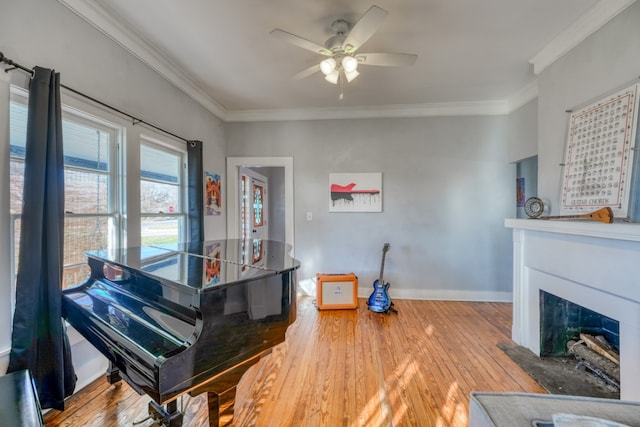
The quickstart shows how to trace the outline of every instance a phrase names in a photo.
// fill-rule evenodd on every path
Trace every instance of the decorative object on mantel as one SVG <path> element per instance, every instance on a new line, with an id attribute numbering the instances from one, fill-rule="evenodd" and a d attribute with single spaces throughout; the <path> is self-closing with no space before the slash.
<path id="1" fill-rule="evenodd" d="M 634 221 L 640 220 L 640 214 L 638 192 L 639 169 L 638 158 L 635 154 L 639 145 L 637 129 L 640 92 L 640 84 L 637 79 L 633 83 L 599 98 L 580 107 L 568 110 L 569 116 L 561 192 L 561 214 L 583 214 L 599 207 L 610 207 L 616 217 Z"/>
<path id="2" fill-rule="evenodd" d="M 545 207 L 543 200 L 537 197 L 531 197 L 526 200 L 524 207 L 524 211 L 527 216 L 531 218 L 538 218 L 543 212 Z"/>
<path id="3" fill-rule="evenodd" d="M 613 223 L 614 219 L 614 215 L 612 209 L 607 206 L 589 213 L 572 215 L 548 216 L 540 216 L 544 209 L 544 202 L 540 199 L 536 197 L 532 197 L 526 200 L 524 209 L 526 214 L 531 218 L 546 219 L 544 220 L 557 219 L 567 220 L 574 219 L 586 219 L 598 221 L 606 223 Z"/>
<path id="4" fill-rule="evenodd" d="M 604 207 L 590 213 L 571 215 L 549 216 L 540 217 L 539 219 L 544 219 L 548 220 L 553 219 L 561 219 L 565 220 L 576 219 L 586 219 L 598 221 L 606 223 L 613 223 L 614 219 L 614 215 L 612 209 L 609 207 Z"/>

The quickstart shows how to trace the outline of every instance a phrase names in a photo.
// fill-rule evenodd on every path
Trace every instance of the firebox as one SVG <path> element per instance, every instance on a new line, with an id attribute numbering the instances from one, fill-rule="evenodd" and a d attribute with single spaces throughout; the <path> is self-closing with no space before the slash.
<path id="1" fill-rule="evenodd" d="M 540 356 L 559 357 L 568 356 L 567 345 L 569 340 L 578 340 L 579 334 L 583 333 L 598 336 L 603 336 L 615 351 L 619 353 L 620 345 L 619 322 L 604 315 L 540 289 Z"/>

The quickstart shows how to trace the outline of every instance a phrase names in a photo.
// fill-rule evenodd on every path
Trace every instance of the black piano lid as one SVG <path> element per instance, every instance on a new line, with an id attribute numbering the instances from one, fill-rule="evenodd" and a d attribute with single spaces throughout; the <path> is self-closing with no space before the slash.
<path id="1" fill-rule="evenodd" d="M 290 245 L 278 241 L 255 239 L 246 240 L 234 239 L 186 243 L 166 244 L 124 248 L 111 250 L 107 249 L 86 252 L 87 256 L 128 271 L 139 271 L 159 279 L 164 283 L 179 287 L 183 291 L 198 293 L 235 283 L 273 275 L 299 268 L 300 263 L 289 255 Z"/>

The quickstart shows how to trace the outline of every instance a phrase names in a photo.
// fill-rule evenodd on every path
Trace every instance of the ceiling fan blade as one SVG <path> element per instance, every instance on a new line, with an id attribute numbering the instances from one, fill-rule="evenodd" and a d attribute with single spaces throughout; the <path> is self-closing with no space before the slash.
<path id="1" fill-rule="evenodd" d="M 345 52 L 352 53 L 365 43 L 378 29 L 388 14 L 388 12 L 381 8 L 374 5 L 369 8 L 367 12 L 359 19 L 350 31 L 343 44 Z"/>
<path id="2" fill-rule="evenodd" d="M 365 65 L 386 66 L 409 66 L 414 64 L 418 56 L 414 54 L 398 53 L 362 53 L 355 56 L 359 64 Z"/>
<path id="3" fill-rule="evenodd" d="M 292 79 L 297 80 L 303 79 L 312 75 L 320 71 L 320 65 L 316 64 L 300 72 L 294 76 L 293 75 Z"/>
<path id="4" fill-rule="evenodd" d="M 279 29 L 275 29 L 270 32 L 271 35 L 283 40 L 289 43 L 310 51 L 323 55 L 327 56 L 331 56 L 332 52 L 324 47 L 318 44 L 298 36 Z"/>

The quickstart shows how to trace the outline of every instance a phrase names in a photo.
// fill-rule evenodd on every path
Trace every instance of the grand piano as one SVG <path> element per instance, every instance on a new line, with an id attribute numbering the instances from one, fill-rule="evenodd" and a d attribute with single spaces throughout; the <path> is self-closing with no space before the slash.
<path id="1" fill-rule="evenodd" d="M 183 244 L 159 245 L 87 252 L 90 276 L 83 284 L 63 290 L 63 317 L 110 361 L 107 380 L 113 383 L 123 378 L 140 394 L 150 395 L 149 414 L 163 424 L 173 427 L 182 425 L 183 415 L 177 404 L 177 398 L 186 393 L 194 396 L 204 392 L 208 393 L 209 421 L 211 426 L 226 424 L 232 416 L 236 385 L 246 370 L 270 352 L 272 347 L 284 341 L 286 329 L 296 318 L 296 272 L 300 263 L 288 255 L 290 247 L 280 242 L 264 240 L 222 240 Z"/>

